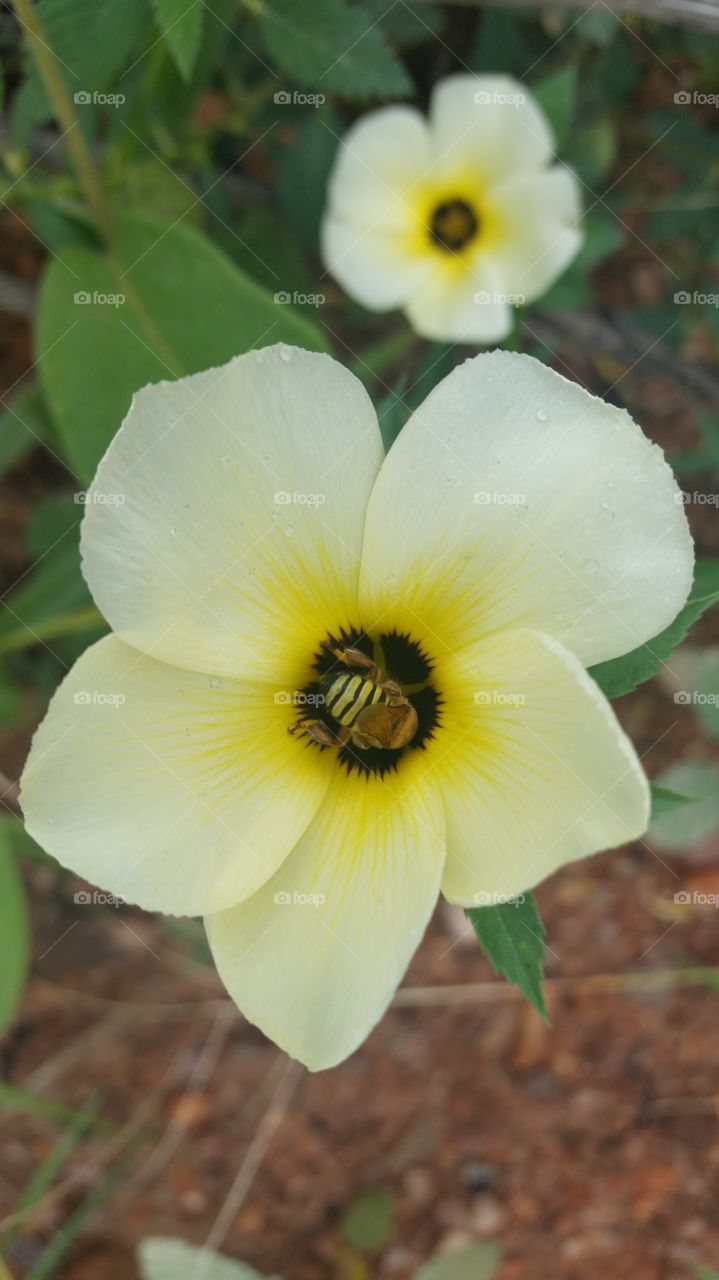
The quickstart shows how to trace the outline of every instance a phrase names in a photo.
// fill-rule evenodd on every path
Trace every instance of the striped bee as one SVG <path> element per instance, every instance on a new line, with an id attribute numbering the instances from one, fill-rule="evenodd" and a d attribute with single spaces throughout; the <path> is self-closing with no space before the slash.
<path id="1" fill-rule="evenodd" d="M 409 744 L 417 730 L 417 714 L 397 683 L 386 679 L 380 668 L 360 650 L 346 647 L 331 650 L 334 656 L 348 668 L 359 668 L 363 674 L 354 671 L 327 674 L 321 683 L 325 707 L 337 725 L 337 729 L 317 720 L 301 720 L 290 728 L 290 732 L 304 734 L 321 745 L 331 746 L 351 744 L 363 750 L 371 748 L 397 749 Z"/>

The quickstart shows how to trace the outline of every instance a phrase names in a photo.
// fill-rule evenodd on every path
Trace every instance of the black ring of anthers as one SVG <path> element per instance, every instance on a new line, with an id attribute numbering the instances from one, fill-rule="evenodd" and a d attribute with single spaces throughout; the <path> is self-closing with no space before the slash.
<path id="1" fill-rule="evenodd" d="M 407 746 L 397 749 L 368 748 L 361 750 L 347 743 L 337 753 L 338 761 L 350 775 L 353 770 L 366 775 L 383 775 L 397 770 L 400 759 L 407 752 L 425 749 L 440 724 L 442 698 L 431 684 L 432 663 L 420 646 L 407 635 L 394 631 L 378 636 L 382 655 L 381 664 L 386 677 L 395 681 L 403 687 L 423 684 L 424 688 L 406 695 L 417 713 L 418 725 L 416 734 Z M 330 635 L 316 653 L 312 665 L 318 676 L 301 689 L 303 708 L 300 718 L 320 721 L 334 731 L 338 724 L 319 702 L 324 680 L 329 674 L 341 674 L 349 669 L 333 655 L 332 649 L 349 647 L 358 649 L 371 659 L 374 655 L 373 642 L 363 630 L 341 628 L 338 636 Z M 328 749 L 304 735 L 302 740 L 309 746 L 323 750 Z"/>

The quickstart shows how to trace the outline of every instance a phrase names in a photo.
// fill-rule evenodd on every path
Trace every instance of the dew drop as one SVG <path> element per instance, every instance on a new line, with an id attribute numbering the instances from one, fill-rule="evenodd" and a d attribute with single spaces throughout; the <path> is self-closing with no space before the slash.
<path id="1" fill-rule="evenodd" d="M 541 409 L 537 411 L 536 416 L 539 421 L 544 422 L 548 421 L 548 413 L 544 410 Z"/>
<path id="2" fill-rule="evenodd" d="M 294 528 L 290 526 L 286 526 L 284 531 L 287 537 L 288 536 L 292 536 L 294 532 Z"/>
<path id="3" fill-rule="evenodd" d="M 609 504 L 607 501 L 603 501 L 601 505 L 603 510 L 609 510 Z"/>
<path id="4" fill-rule="evenodd" d="M 590 560 L 586 563 L 585 568 L 588 573 L 592 574 L 596 573 L 599 569 L 599 564 L 594 560 Z"/>
<path id="5" fill-rule="evenodd" d="M 171 536 L 173 537 L 177 537 L 178 535 L 178 531 L 176 527 L 171 527 L 170 532 Z"/>
<path id="6" fill-rule="evenodd" d="M 221 460 L 222 466 L 227 466 L 231 461 L 231 457 L 228 455 L 224 455 Z"/>
<path id="7" fill-rule="evenodd" d="M 281 345 L 279 355 L 280 353 L 280 358 L 284 361 L 290 361 L 292 358 L 292 349 L 285 345 Z"/>
<path id="8" fill-rule="evenodd" d="M 216 677 L 212 677 L 210 680 L 210 687 L 217 689 L 220 685 L 220 680 Z"/>

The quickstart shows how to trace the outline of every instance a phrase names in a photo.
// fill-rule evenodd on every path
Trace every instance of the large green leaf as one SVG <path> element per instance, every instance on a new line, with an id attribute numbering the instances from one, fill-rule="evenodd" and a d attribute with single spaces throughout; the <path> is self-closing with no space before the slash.
<path id="1" fill-rule="evenodd" d="M 271 295 L 244 274 L 202 234 L 182 223 L 170 228 L 147 216 L 127 215 L 117 219 L 116 254 L 112 262 L 99 251 L 76 248 L 68 250 L 62 262 L 53 259 L 44 276 L 39 300 L 36 346 L 41 382 L 68 460 L 81 478 L 87 482 L 127 411 L 132 394 L 143 385 L 220 365 L 240 352 L 282 341 L 312 349 L 326 349 L 321 328 L 286 305 L 276 305 Z"/>
<path id="2" fill-rule="evenodd" d="M 608 698 L 614 698 L 630 692 L 651 677 L 655 675 L 664 661 L 685 637 L 689 629 L 706 610 L 719 602 L 719 560 L 706 560 L 697 563 L 693 590 L 687 603 L 670 625 L 656 637 L 621 657 L 601 663 L 589 669 L 589 673 Z"/>
<path id="3" fill-rule="evenodd" d="M 201 1275 L 203 1280 L 263 1280 L 259 1273 L 245 1264 L 214 1253 L 207 1253 L 203 1250 L 189 1245 L 176 1238 L 154 1237 L 143 1240 L 138 1249 L 139 1268 L 142 1280 L 190 1280 Z"/>
<path id="4" fill-rule="evenodd" d="M 152 7 L 159 27 L 180 73 L 185 80 L 190 80 L 199 50 L 202 31 L 203 6 L 200 2 L 190 3 L 186 0 L 152 0 Z"/>
<path id="5" fill-rule="evenodd" d="M 494 970 L 520 989 L 537 1011 L 546 1019 L 547 1015 L 542 988 L 544 948 L 544 929 L 533 894 L 527 893 L 505 903 L 469 909 L 466 913 L 473 926 L 478 939 Z"/>
<path id="6" fill-rule="evenodd" d="M 344 96 L 363 100 L 374 97 L 403 96 L 411 93 L 412 85 L 402 64 L 384 42 L 373 17 L 358 4 L 350 5 L 344 0 L 314 0 L 310 12 L 293 0 L 269 0 L 263 10 L 261 24 L 267 47 L 279 70 L 286 73 L 291 81 L 314 93 L 326 95 L 333 90 Z"/>
<path id="7" fill-rule="evenodd" d="M 44 403 L 37 387 L 31 383 L 19 389 L 12 398 L 9 405 L 0 413 L 0 474 L 3 473 L 33 447 L 46 442 L 51 434 L 51 428 Z"/>
<path id="8" fill-rule="evenodd" d="M 107 92 L 132 50 L 138 47 L 150 20 L 145 0 L 40 0 L 38 11 L 47 43 L 56 55 L 68 89 L 72 96 L 79 95 L 78 104 L 83 113 L 92 112 L 92 94 Z M 28 63 L 28 74 L 13 103 L 14 124 L 19 137 L 24 139 L 32 126 L 52 116 L 52 110 L 34 63 Z"/>
<path id="9" fill-rule="evenodd" d="M 3 824 L 0 828 L 0 1034 L 11 1020 L 26 979 L 29 961 L 29 934 L 23 886 L 10 845 L 7 827 Z"/>

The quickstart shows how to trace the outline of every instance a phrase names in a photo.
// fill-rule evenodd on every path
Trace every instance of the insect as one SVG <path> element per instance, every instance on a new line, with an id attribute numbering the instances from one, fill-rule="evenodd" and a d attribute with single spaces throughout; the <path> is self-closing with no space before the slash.
<path id="1" fill-rule="evenodd" d="M 398 749 L 407 745 L 415 736 L 417 729 L 417 713 L 396 682 L 388 679 L 377 665 L 359 649 L 345 647 L 331 649 L 332 654 L 350 671 L 331 672 L 321 681 L 325 707 L 337 725 L 337 729 L 320 720 L 300 720 L 289 729 L 292 734 L 304 734 L 322 746 L 343 746 L 349 743 L 362 750 L 373 748 Z"/>

